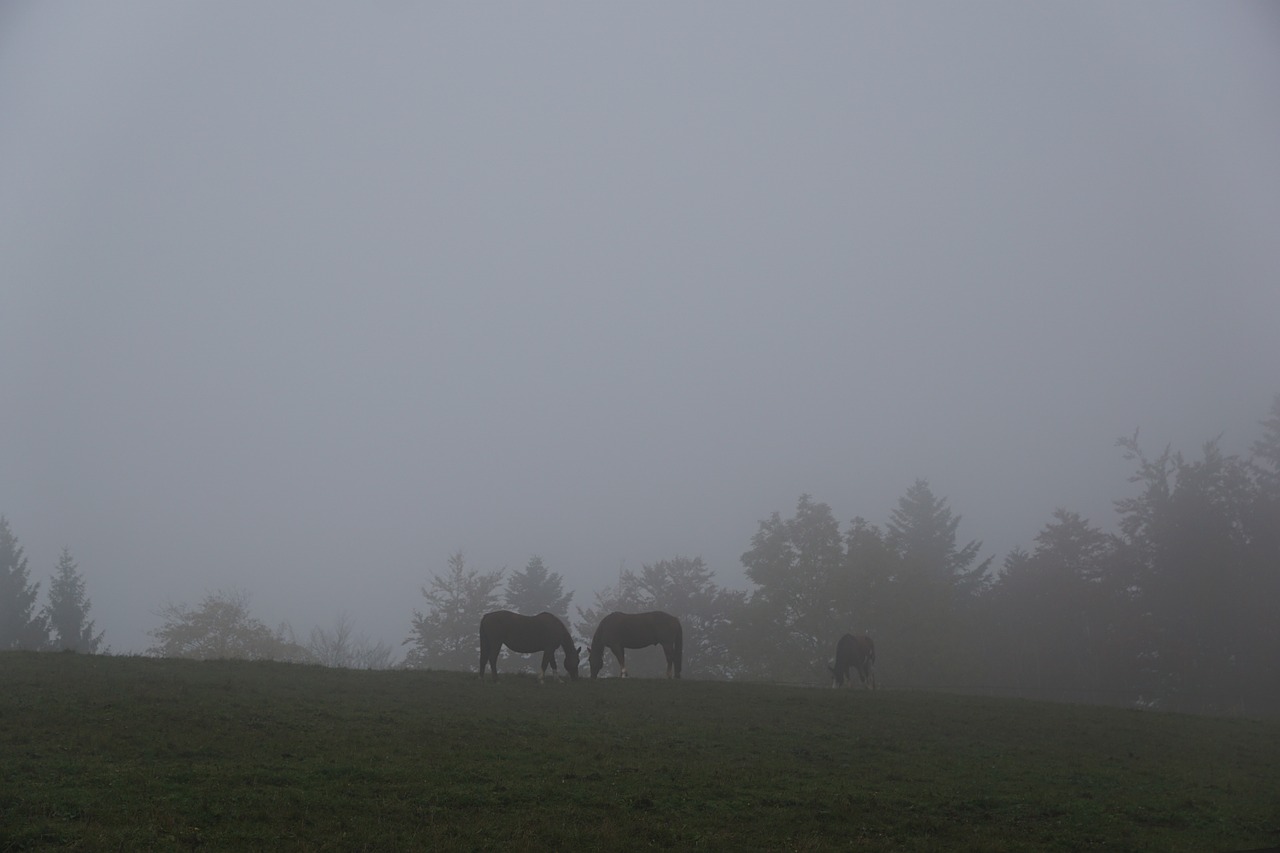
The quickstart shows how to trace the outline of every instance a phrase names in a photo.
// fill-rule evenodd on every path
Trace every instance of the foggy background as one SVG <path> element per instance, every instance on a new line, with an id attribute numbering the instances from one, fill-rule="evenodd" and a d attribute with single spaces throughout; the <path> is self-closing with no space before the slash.
<path id="1" fill-rule="evenodd" d="M 1265 4 L 389 4 L 5 4 L 0 19 L 0 503 L 44 596 L 61 547 L 69 547 L 87 583 L 92 617 L 115 652 L 145 650 L 160 607 L 231 587 L 249 591 L 254 616 L 305 632 L 347 611 L 359 630 L 400 647 L 424 583 L 460 549 L 471 568 L 520 570 L 536 553 L 584 606 L 626 566 L 701 555 L 723 586 L 745 587 L 739 559 L 763 517 L 792 511 L 800 493 L 880 524 L 918 476 L 960 516 L 959 540 L 983 539 L 983 558 L 1029 543 L 1059 505 L 1113 529 L 1112 501 L 1132 492 L 1116 438 L 1140 427 L 1145 446 L 1194 452 L 1219 433 L 1226 452 L 1246 452 L 1280 384 L 1280 16 Z"/>

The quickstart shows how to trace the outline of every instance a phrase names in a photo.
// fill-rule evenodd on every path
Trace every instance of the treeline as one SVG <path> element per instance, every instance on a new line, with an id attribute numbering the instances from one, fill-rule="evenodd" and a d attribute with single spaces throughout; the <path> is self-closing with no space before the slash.
<path id="1" fill-rule="evenodd" d="M 1115 501 L 1117 533 L 1109 533 L 1073 511 L 1058 509 L 1035 537 L 1032 550 L 1016 549 L 999 564 L 982 558 L 980 541 L 958 542 L 959 516 L 920 479 L 900 498 L 882 527 L 857 517 L 842 526 L 829 506 L 803 495 L 788 518 L 777 512 L 761 522 L 742 558 L 750 590 L 725 589 L 701 558 L 676 557 L 620 572 L 617 581 L 570 614 L 572 594 L 538 556 L 515 573 L 472 570 L 459 552 L 422 588 L 423 608 L 413 611 L 402 666 L 468 670 L 478 666 L 477 624 L 484 613 L 503 607 L 524 613 L 555 612 L 585 641 L 610 611 L 666 610 L 683 621 L 685 677 L 824 683 L 836 640 L 846 631 L 869 631 L 877 642 L 879 681 L 893 687 L 991 689 L 1042 697 L 1159 706 L 1170 710 L 1280 712 L 1280 633 L 1273 615 L 1280 603 L 1280 400 L 1277 396 L 1248 457 L 1226 454 L 1213 439 L 1193 458 L 1168 449 L 1151 458 L 1133 436 L 1118 443 L 1138 493 Z M 343 666 L 384 667 L 396 664 L 392 648 L 357 634 L 347 616 L 299 641 L 286 624 L 272 630 L 250 614 L 245 593 L 208 594 L 198 607 L 168 605 L 148 653 L 167 656 L 274 658 Z M 0 517 L 0 647 L 99 649 L 76 566 L 65 551 L 46 607 L 38 610 L 20 547 Z M 644 673 L 646 655 L 628 655 L 629 672 Z M 658 653 L 646 657 L 655 675 L 665 664 Z"/>
<path id="2" fill-rule="evenodd" d="M 65 650 L 87 653 L 105 651 L 102 632 L 95 632 L 94 622 L 87 617 L 91 604 L 86 594 L 85 583 L 77 564 L 67 548 L 62 551 L 43 606 L 38 606 L 39 583 L 32 581 L 24 552 L 5 517 L 0 515 L 0 650 L 28 649 L 35 650 Z"/>
<path id="3" fill-rule="evenodd" d="M 724 589 L 700 558 L 677 557 L 621 572 L 617 584 L 598 592 L 570 624 L 585 640 L 609 611 L 667 610 L 684 622 L 686 676 L 824 683 L 836 640 L 847 631 L 869 631 L 877 641 L 879 680 L 897 687 L 977 689 L 1074 700 L 1146 705 L 1186 711 L 1280 712 L 1280 631 L 1274 614 L 1280 607 L 1280 399 L 1278 395 L 1248 458 L 1224 453 L 1216 439 L 1205 443 L 1197 458 L 1167 449 L 1152 458 L 1134 436 L 1117 442 L 1138 493 L 1115 501 L 1118 533 L 1109 533 L 1077 513 L 1059 508 L 1035 537 L 1032 550 L 1016 549 L 999 564 L 981 558 L 981 542 L 956 540 L 960 517 L 921 479 L 900 498 L 882 527 L 857 517 L 842 527 L 829 506 L 802 495 L 792 516 L 763 519 L 742 559 L 751 590 Z M 409 665 L 467 668 L 475 665 L 475 624 L 501 601 L 502 572 L 471 572 L 458 553 L 424 591 L 428 608 L 414 615 Z M 567 602 L 533 598 L 517 609 L 530 614 L 545 609 L 566 617 Z M 649 657 L 655 674 L 663 665 L 656 654 Z"/>

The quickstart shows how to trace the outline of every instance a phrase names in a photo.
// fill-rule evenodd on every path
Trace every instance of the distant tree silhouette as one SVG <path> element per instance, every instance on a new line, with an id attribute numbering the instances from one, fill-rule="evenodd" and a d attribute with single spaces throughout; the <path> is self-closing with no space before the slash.
<path id="1" fill-rule="evenodd" d="M 479 659 L 478 623 L 484 614 L 499 608 L 499 588 L 505 570 L 480 572 L 466 568 L 464 554 L 460 551 L 449 557 L 447 571 L 443 574 L 433 574 L 429 585 L 421 589 L 427 604 L 426 611 L 413 610 L 412 633 L 403 643 L 412 646 L 404 661 L 406 667 L 462 670 L 477 668 Z"/>
<path id="2" fill-rule="evenodd" d="M 574 606 L 579 618 L 574 624 L 574 628 L 582 639 L 589 641 L 600 622 L 607 615 L 615 611 L 630 612 L 640 612 L 643 608 L 638 588 L 633 581 L 633 574 L 628 570 L 620 568 L 617 584 L 594 591 L 592 604 L 586 607 Z"/>
<path id="3" fill-rule="evenodd" d="M 356 633 L 354 619 L 344 611 L 336 617 L 331 628 L 316 627 L 312 629 L 306 648 L 312 661 L 323 666 L 356 669 L 388 669 L 392 664 L 393 650 L 388 643 L 371 641 L 366 635 Z"/>
<path id="4" fill-rule="evenodd" d="M 238 590 L 207 593 L 198 607 L 192 608 L 185 604 L 168 604 L 156 613 L 166 620 L 160 627 L 147 633 L 157 641 L 148 650 L 148 654 L 163 657 L 203 659 L 238 659 L 304 662 L 310 660 L 307 651 L 295 641 L 286 623 L 274 630 L 250 614 L 248 593 Z"/>
<path id="5" fill-rule="evenodd" d="M 681 621 L 683 632 L 683 671 L 699 678 L 727 678 L 742 674 L 744 670 L 734 650 L 730 630 L 732 618 L 746 598 L 744 594 L 723 589 L 714 582 L 714 574 L 701 558 L 677 557 L 642 566 L 639 572 L 623 570 L 615 587 L 597 592 L 595 606 L 587 609 L 577 608 L 580 618 L 577 625 L 580 635 L 589 641 L 602 618 L 616 610 L 626 612 L 665 611 Z M 628 670 L 637 674 L 658 675 L 666 672 L 665 656 L 655 646 L 653 652 L 628 653 Z"/>
<path id="6" fill-rule="evenodd" d="M 91 602 L 86 595 L 85 583 L 69 550 L 63 547 L 55 575 L 50 585 L 47 605 L 41 610 L 51 629 L 52 637 L 52 648 L 92 654 L 99 652 L 103 637 L 103 632 L 94 633 L 95 624 L 88 617 Z"/>
<path id="7" fill-rule="evenodd" d="M 541 612 L 550 612 L 567 624 L 568 607 L 574 593 L 563 591 L 563 582 L 559 573 L 549 572 L 540 556 L 532 556 L 523 571 L 514 573 L 507 579 L 504 600 L 505 608 L 526 615 L 535 615 Z"/>
<path id="8" fill-rule="evenodd" d="M 926 480 L 918 479 L 900 499 L 887 524 L 885 541 L 904 561 L 904 571 L 918 574 L 921 580 L 927 582 L 936 581 L 952 585 L 959 594 L 969 594 L 979 592 L 985 582 L 992 559 L 973 565 L 981 548 L 981 540 L 972 541 L 957 549 L 956 534 L 961 518 L 947 506 L 947 500 L 934 495 Z"/>
<path id="9" fill-rule="evenodd" d="M 1116 650 L 1112 642 L 1116 616 L 1113 585 L 1108 583 L 1119 543 L 1114 536 L 1099 531 L 1079 514 L 1060 509 L 1037 536 L 1033 554 L 1016 548 L 1006 558 L 991 594 L 992 633 L 999 637 L 999 646 L 986 657 L 1003 668 L 995 677 L 1001 683 L 1039 691 L 1061 690 L 1066 695 L 1101 691 L 1109 687 L 1105 675 Z"/>
<path id="10" fill-rule="evenodd" d="M 1275 681 L 1274 617 L 1279 566 L 1257 550 L 1267 546 L 1254 527 L 1259 491 L 1249 465 L 1237 456 L 1222 453 L 1217 440 L 1206 442 L 1197 461 L 1167 449 L 1154 459 L 1143 454 L 1135 436 L 1118 442 L 1137 469 L 1131 480 L 1139 484 L 1141 494 L 1117 501 L 1121 531 L 1139 566 L 1137 582 L 1146 611 L 1150 614 L 1148 652 L 1159 680 L 1152 687 L 1169 707 L 1200 711 L 1242 703 L 1263 684 Z"/>
<path id="11" fill-rule="evenodd" d="M 48 648 L 48 621 L 35 607 L 40 584 L 30 582 L 26 558 L 5 517 L 0 515 L 0 650 L 24 649 L 41 650 Z"/>
<path id="12" fill-rule="evenodd" d="M 749 550 L 741 557 L 747 575 L 757 586 L 741 605 L 734 629 L 735 645 L 759 677 L 785 680 L 824 681 L 835 641 L 854 624 L 853 580 L 838 523 L 829 506 L 802 494 L 793 517 L 785 520 L 776 512 L 760 523 Z"/>

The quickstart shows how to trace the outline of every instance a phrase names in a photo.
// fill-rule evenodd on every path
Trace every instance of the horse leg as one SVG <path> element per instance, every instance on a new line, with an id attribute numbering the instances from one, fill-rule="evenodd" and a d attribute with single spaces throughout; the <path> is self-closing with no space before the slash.
<path id="1" fill-rule="evenodd" d="M 619 646 L 613 649 L 614 653 L 617 658 L 620 665 L 621 673 L 621 678 L 626 678 L 627 674 L 625 662 L 625 647 Z"/>
<path id="2" fill-rule="evenodd" d="M 482 634 L 480 638 L 480 678 L 483 683 L 486 665 L 488 659 L 489 643 L 486 637 Z M 494 675 L 496 680 L 496 669 Z"/>
<path id="3" fill-rule="evenodd" d="M 666 676 L 670 681 L 674 676 L 674 657 L 673 648 L 669 645 L 664 644 L 662 647 L 667 660 L 667 665 Z"/>
<path id="4" fill-rule="evenodd" d="M 539 686 L 543 683 L 549 665 L 558 681 L 559 676 L 553 653 L 544 651 L 540 667 L 538 679 Z"/>

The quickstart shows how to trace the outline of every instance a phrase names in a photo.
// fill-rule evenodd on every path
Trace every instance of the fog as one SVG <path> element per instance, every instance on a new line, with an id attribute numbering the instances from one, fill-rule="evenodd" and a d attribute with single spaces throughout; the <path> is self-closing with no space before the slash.
<path id="1" fill-rule="evenodd" d="M 96 622 L 115 652 L 145 650 L 160 606 L 235 587 L 249 591 L 255 616 L 305 631 L 347 611 L 361 631 L 399 645 L 424 585 L 460 549 L 472 568 L 518 570 L 537 554 L 584 606 L 625 567 L 700 555 L 725 586 L 745 587 L 740 560 L 761 518 L 793 509 L 801 493 L 879 524 L 918 477 L 961 515 L 960 540 L 983 539 L 985 558 L 1028 543 L 1061 505 L 1108 529 L 1130 472 L 1114 441 L 1139 429 L 1145 444 L 1191 451 L 1219 434 L 1225 450 L 1245 453 L 1280 384 L 1280 16 L 1266 4 L 778 4 L 30 3 L 0 8 L 0 504 L 44 592 L 62 546 L 80 562 Z"/>

